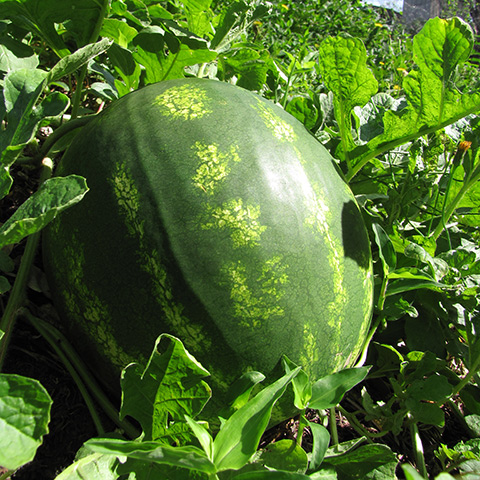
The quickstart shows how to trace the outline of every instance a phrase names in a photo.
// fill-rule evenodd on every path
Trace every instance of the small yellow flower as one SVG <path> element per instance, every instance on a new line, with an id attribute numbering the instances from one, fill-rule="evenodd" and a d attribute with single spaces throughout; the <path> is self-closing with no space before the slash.
<path id="1" fill-rule="evenodd" d="M 383 24 L 376 22 L 374 25 L 377 27 L 381 27 L 379 28 L 383 27 Z"/>
<path id="2" fill-rule="evenodd" d="M 381 61 L 378 63 L 381 65 L 385 65 L 385 63 Z"/>
<path id="3" fill-rule="evenodd" d="M 464 152 L 468 150 L 471 147 L 472 143 L 471 141 L 461 141 L 458 146 L 459 150 L 463 151 Z"/>
<path id="4" fill-rule="evenodd" d="M 393 89 L 398 91 L 399 89 L 400 91 L 400 86 L 399 85 L 395 85 L 394 84 Z"/>
<path id="5" fill-rule="evenodd" d="M 285 10 L 289 10 L 289 6 L 285 4 L 281 4 L 281 7 Z"/>

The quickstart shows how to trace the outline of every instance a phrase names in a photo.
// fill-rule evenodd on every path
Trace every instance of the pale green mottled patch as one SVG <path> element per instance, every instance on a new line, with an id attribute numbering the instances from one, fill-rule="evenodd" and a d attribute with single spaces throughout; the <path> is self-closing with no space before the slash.
<path id="1" fill-rule="evenodd" d="M 137 235 L 143 238 L 144 232 L 144 221 L 139 219 L 138 214 L 140 204 L 139 197 L 139 192 L 130 175 L 128 175 L 125 165 L 116 165 L 116 170 L 113 177 L 110 181 L 117 199 L 117 203 L 121 211 L 125 218 L 125 223 L 131 236 Z"/>
<path id="2" fill-rule="evenodd" d="M 264 103 L 259 100 L 255 105 L 252 105 L 259 113 L 263 119 L 266 125 L 269 129 L 273 131 L 274 136 L 278 139 L 283 141 L 292 142 L 296 140 L 297 136 L 294 131 L 293 127 L 288 123 L 282 119 L 275 113 L 273 109 L 267 107 Z"/>
<path id="3" fill-rule="evenodd" d="M 239 262 L 232 262 L 222 268 L 222 273 L 227 277 L 230 288 L 230 297 L 233 303 L 233 316 L 238 319 L 240 325 L 249 328 L 259 327 L 272 318 L 284 315 L 284 309 L 280 306 L 279 301 L 284 296 L 284 291 L 281 287 L 288 282 L 288 276 L 286 272 L 288 268 L 281 256 L 276 256 L 264 262 L 262 266 L 260 275 L 256 274 L 256 278 L 252 279 L 251 268 Z M 252 283 L 259 287 L 259 291 L 255 291 L 248 285 Z"/>
<path id="4" fill-rule="evenodd" d="M 119 165 L 111 183 L 117 197 L 119 206 L 130 234 L 138 240 L 138 248 L 136 252 L 140 268 L 148 274 L 153 284 L 153 290 L 152 294 L 160 306 L 166 323 L 175 334 L 179 336 L 189 348 L 190 347 L 201 344 L 203 348 L 210 348 L 211 342 L 200 325 L 194 325 L 182 314 L 184 307 L 175 301 L 166 270 L 159 253 L 156 249 L 152 250 L 147 243 L 144 234 L 144 221 L 139 219 L 141 200 L 140 195 L 131 178 L 130 171 L 123 165 Z"/>
<path id="5" fill-rule="evenodd" d="M 215 229 L 228 231 L 234 248 L 247 246 L 251 247 L 257 245 L 260 239 L 261 234 L 268 228 L 258 221 L 260 214 L 260 207 L 252 205 L 244 205 L 243 200 L 240 198 L 228 201 L 219 206 L 205 205 L 205 211 L 201 221 L 201 228 L 205 230 Z"/>
<path id="6" fill-rule="evenodd" d="M 207 349 L 211 347 L 211 340 L 206 334 L 203 327 L 190 321 L 183 313 L 184 309 L 183 305 L 175 301 L 168 276 L 159 254 L 157 250 L 147 252 L 142 245 L 139 251 L 140 261 L 143 270 L 147 272 L 152 279 L 154 288 L 153 293 L 157 301 L 160 305 L 166 322 L 172 331 L 185 343 L 186 347 L 191 349 L 196 348 L 200 345 L 202 349 Z"/>
<path id="7" fill-rule="evenodd" d="M 176 118 L 180 118 L 186 120 L 198 119 L 213 112 L 208 105 L 208 98 L 205 91 L 201 88 L 197 86 L 188 85 L 184 85 L 179 87 L 171 87 L 155 98 L 154 104 L 160 107 L 163 114 Z"/>
<path id="8" fill-rule="evenodd" d="M 85 282 L 84 277 L 85 258 L 83 249 L 74 235 L 62 258 L 69 260 L 64 273 L 66 277 L 66 286 L 62 293 L 67 309 L 75 320 L 75 325 L 82 325 L 84 331 L 94 338 L 103 351 L 117 368 L 123 368 L 133 360 L 118 344 L 114 336 L 111 326 L 111 315 L 108 309 L 94 292 Z"/>
<path id="9" fill-rule="evenodd" d="M 192 179 L 195 186 L 199 188 L 209 195 L 213 195 L 217 191 L 218 187 L 228 175 L 230 171 L 229 161 L 239 162 L 240 160 L 236 146 L 232 145 L 229 151 L 225 152 L 220 151 L 217 144 L 204 144 L 198 141 L 192 146 L 197 156 L 201 161 Z"/>
<path id="10" fill-rule="evenodd" d="M 331 272 L 331 277 L 333 281 L 333 295 L 334 299 L 328 304 L 329 316 L 328 325 L 340 332 L 342 323 L 344 319 L 344 306 L 348 300 L 348 295 L 343 283 L 344 273 L 343 256 L 342 258 L 343 248 L 341 242 L 332 232 L 330 226 L 332 220 L 330 210 L 324 199 L 323 193 L 317 185 L 313 185 L 316 194 L 306 205 L 310 215 L 305 219 L 305 224 L 321 236 L 328 250 L 327 257 Z"/>
<path id="11" fill-rule="evenodd" d="M 298 359 L 299 363 L 304 369 L 308 374 L 313 373 L 310 366 L 316 364 L 320 361 L 320 351 L 319 346 L 322 340 L 312 330 L 311 325 L 305 323 L 302 339 L 303 337 L 303 347 L 300 358 Z M 310 377 L 313 382 L 318 379 Z M 322 351 L 322 355 L 326 355 L 324 351 Z"/>

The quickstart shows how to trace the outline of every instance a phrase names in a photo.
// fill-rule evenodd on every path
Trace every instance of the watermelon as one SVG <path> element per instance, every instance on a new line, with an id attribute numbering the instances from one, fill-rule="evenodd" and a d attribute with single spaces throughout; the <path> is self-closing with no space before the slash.
<path id="1" fill-rule="evenodd" d="M 83 201 L 61 214 L 43 233 L 44 262 L 53 298 L 71 341 L 104 384 L 118 389 L 120 370 L 132 361 L 145 363 L 159 334 L 168 333 L 180 338 L 189 352 L 212 374 L 210 382 L 217 399 L 221 399 L 229 385 L 245 371 L 256 370 L 268 375 L 276 369 L 283 354 L 305 369 L 312 381 L 353 364 L 363 345 L 372 314 L 373 282 L 371 254 L 367 233 L 356 200 L 334 165 L 330 154 L 296 119 L 271 102 L 237 86 L 212 80 L 187 78 L 156 83 L 120 98 L 90 122 L 74 139 L 57 168 L 58 175 L 77 174 L 85 176 L 90 189 Z"/>

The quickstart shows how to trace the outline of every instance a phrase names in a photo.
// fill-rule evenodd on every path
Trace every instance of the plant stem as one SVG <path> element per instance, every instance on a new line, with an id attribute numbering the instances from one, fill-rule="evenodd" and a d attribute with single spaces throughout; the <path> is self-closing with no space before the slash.
<path id="1" fill-rule="evenodd" d="M 21 312 L 47 341 L 55 351 L 63 363 L 76 384 L 83 398 L 88 409 L 99 436 L 103 436 L 105 432 L 100 419 L 96 411 L 93 401 L 80 377 L 60 347 L 57 339 L 50 333 L 49 329 L 44 327 L 39 320 L 41 320 L 30 314 L 31 313 L 24 309 Z"/>
<path id="2" fill-rule="evenodd" d="M 455 197 L 442 214 L 442 219 L 436 227 L 432 235 L 433 239 L 437 239 L 445 228 L 446 224 L 462 199 L 466 193 L 473 185 L 478 179 L 474 177 L 473 181 L 465 181 L 462 187 Z"/>
<path id="3" fill-rule="evenodd" d="M 293 65 L 291 69 L 290 70 L 287 80 L 287 84 L 285 90 L 284 98 L 283 99 L 282 106 L 285 110 L 287 104 L 289 92 L 296 65 L 297 60 L 294 57 Z"/>
<path id="4" fill-rule="evenodd" d="M 309 424 L 305 417 L 305 411 L 303 411 L 303 412 L 300 416 L 299 421 L 298 432 L 297 430 L 296 445 L 301 446 L 304 431 L 305 427 Z"/>
<path id="5" fill-rule="evenodd" d="M 84 64 L 81 69 L 79 73 L 76 77 L 76 89 L 73 98 L 72 105 L 71 118 L 74 119 L 78 116 L 78 112 L 81 102 L 83 90 L 83 82 L 85 78 L 87 71 L 88 65 Z"/>
<path id="6" fill-rule="evenodd" d="M 17 275 L 5 309 L 0 322 L 0 330 L 4 331 L 4 335 L 0 341 L 0 371 L 2 370 L 13 330 L 18 311 L 24 300 L 25 292 L 30 272 L 37 250 L 40 238 L 41 232 L 36 232 L 28 237 Z M 42 169 L 40 177 L 40 185 L 51 176 L 53 164 L 50 159 L 45 158 L 42 163 Z"/>
<path id="7" fill-rule="evenodd" d="M 0 475 L 0 480 L 6 480 L 13 476 L 16 470 L 7 470 L 6 472 Z"/>
<path id="8" fill-rule="evenodd" d="M 60 140 L 64 136 L 73 130 L 77 129 L 82 127 L 88 123 L 97 116 L 95 115 L 91 115 L 82 117 L 70 120 L 54 130 L 52 134 L 47 137 L 40 150 L 39 155 L 43 158 L 48 155 L 49 152 L 56 142 Z"/>
<path id="9" fill-rule="evenodd" d="M 420 474 L 424 477 L 428 478 L 424 455 L 423 444 L 419 432 L 417 424 L 413 419 L 412 415 L 408 412 L 407 417 L 411 420 L 410 427 L 410 431 L 412 439 L 412 443 L 414 447 L 414 452 L 416 460 L 416 464 Z"/>
<path id="10" fill-rule="evenodd" d="M 370 432 L 364 428 L 358 420 L 353 413 L 348 412 L 340 405 L 338 405 L 337 408 L 348 420 L 353 429 L 356 430 L 359 435 L 365 437 L 368 443 L 374 443 L 372 438 L 381 438 L 391 432 L 388 431 L 381 432 L 377 433 Z"/>
<path id="11" fill-rule="evenodd" d="M 25 309 L 22 313 L 52 346 L 66 366 L 70 373 L 74 372 L 72 376 L 83 396 L 85 392 L 89 400 L 84 396 L 88 406 L 92 404 L 86 386 L 97 402 L 109 418 L 131 438 L 137 438 L 140 434 L 135 427 L 125 420 L 120 420 L 118 411 L 113 405 L 101 389 L 78 355 L 61 332 L 52 325 L 34 316 Z"/>
<path id="12" fill-rule="evenodd" d="M 202 63 L 199 68 L 197 74 L 197 78 L 203 78 L 205 71 L 207 63 Z"/>
<path id="13" fill-rule="evenodd" d="M 331 443 L 332 447 L 339 444 L 339 440 L 337 427 L 336 422 L 336 411 L 335 407 L 331 407 L 333 408 L 330 408 L 330 419 L 329 417 L 330 423 Z"/>

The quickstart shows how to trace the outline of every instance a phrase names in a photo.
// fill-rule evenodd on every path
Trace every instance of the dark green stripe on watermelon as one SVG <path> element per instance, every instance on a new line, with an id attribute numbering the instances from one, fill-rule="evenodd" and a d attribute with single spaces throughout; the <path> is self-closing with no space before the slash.
<path id="1" fill-rule="evenodd" d="M 182 79 L 155 84 L 128 95 L 113 104 L 78 135 L 63 158 L 57 174 L 77 173 L 86 177 L 90 190 L 83 201 L 62 214 L 44 233 L 45 263 L 56 305 L 65 320 L 71 337 L 84 357 L 108 384 L 118 383 L 119 369 L 130 361 L 147 359 L 157 335 L 167 332 L 180 338 L 188 350 L 212 373 L 214 389 L 220 392 L 246 369 L 256 369 L 268 375 L 284 354 L 304 367 L 313 379 L 353 364 L 362 345 L 370 321 L 372 306 L 372 277 L 369 244 L 360 213 L 351 192 L 335 170 L 330 155 L 294 118 L 278 107 L 252 93 L 225 83 L 195 79 Z"/>

